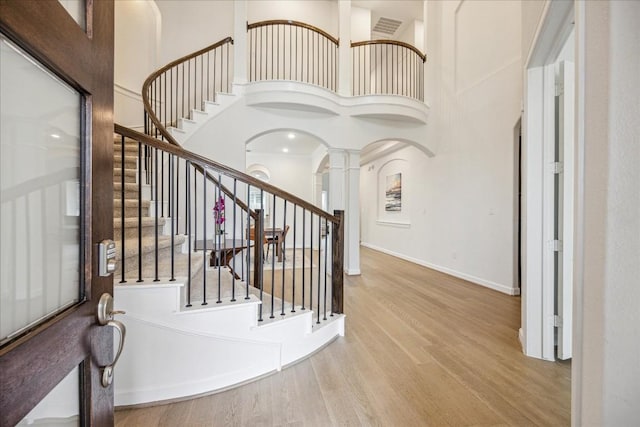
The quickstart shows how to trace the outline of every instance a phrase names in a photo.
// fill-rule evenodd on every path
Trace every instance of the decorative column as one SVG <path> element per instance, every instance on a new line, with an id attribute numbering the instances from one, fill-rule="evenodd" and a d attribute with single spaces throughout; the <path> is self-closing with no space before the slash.
<path id="1" fill-rule="evenodd" d="M 344 149 L 332 149 L 327 150 L 329 151 L 329 196 L 328 211 L 332 212 L 335 210 L 345 210 L 345 175 L 346 153 Z"/>
<path id="2" fill-rule="evenodd" d="M 233 37 L 234 41 L 234 68 L 233 83 L 236 84 L 243 84 L 248 82 L 247 55 L 247 0 L 234 0 L 234 33 Z M 234 93 L 236 89 L 234 85 Z"/>
<path id="3" fill-rule="evenodd" d="M 344 270 L 349 275 L 360 275 L 360 221 L 359 198 L 360 176 L 360 150 L 347 150 L 347 169 L 346 174 L 347 188 L 345 216 L 345 262 Z"/>
<path id="4" fill-rule="evenodd" d="M 340 42 L 339 49 L 339 78 L 338 93 L 343 96 L 351 96 L 352 91 L 351 86 L 351 70 L 352 66 L 351 61 L 351 0 L 339 0 L 339 38 Z"/>
<path id="5" fill-rule="evenodd" d="M 323 182 L 323 173 L 315 173 L 313 176 L 313 203 L 318 207 L 322 208 L 322 203 L 321 205 L 322 200 Z"/>

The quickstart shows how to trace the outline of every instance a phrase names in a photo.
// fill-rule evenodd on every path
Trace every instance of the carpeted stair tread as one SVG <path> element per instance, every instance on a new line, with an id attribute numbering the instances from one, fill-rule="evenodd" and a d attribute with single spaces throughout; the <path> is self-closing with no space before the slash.
<path id="1" fill-rule="evenodd" d="M 125 258 L 136 256 L 138 252 L 138 238 L 125 239 Z M 142 238 L 142 254 L 155 252 L 155 236 L 151 237 Z M 171 246 L 171 236 L 160 235 L 158 239 L 158 249 L 163 249 Z M 174 235 L 174 246 L 180 247 L 186 240 L 186 237 L 183 235 Z M 120 259 L 122 245 L 120 240 L 115 240 L 118 259 Z"/>
<path id="2" fill-rule="evenodd" d="M 174 257 L 174 277 L 187 277 L 188 273 L 188 267 L 189 263 L 188 254 L 180 253 L 176 253 Z M 171 279 L 171 260 L 169 256 L 166 260 L 160 259 L 158 265 L 158 279 L 165 281 Z M 192 277 L 202 275 L 204 263 L 201 254 L 197 253 L 192 253 L 191 264 L 191 273 Z M 152 283 L 155 278 L 155 262 L 143 263 L 142 279 L 146 282 Z M 135 282 L 138 278 L 138 268 L 128 268 L 125 263 L 125 280 L 128 282 Z M 114 277 L 116 283 L 120 281 L 122 276 L 119 268 Z"/>
<path id="3" fill-rule="evenodd" d="M 152 227 L 156 225 L 156 218 L 154 217 L 143 216 L 141 219 L 141 223 L 143 227 Z M 138 217 L 126 217 L 125 220 L 125 228 L 137 228 L 139 224 Z M 119 229 L 121 228 L 122 222 L 120 217 L 116 217 L 118 218 L 114 218 L 114 228 Z M 157 218 L 157 223 L 159 227 L 164 225 L 167 219 L 160 217 Z"/>
<path id="4" fill-rule="evenodd" d="M 138 212 L 138 199 L 125 199 L 125 218 L 137 218 Z M 122 215 L 122 204 L 120 198 L 114 198 L 114 218 L 120 218 Z M 141 208 L 141 212 L 143 216 L 148 216 L 150 211 L 150 206 L 152 202 L 148 200 L 142 200 Z"/>

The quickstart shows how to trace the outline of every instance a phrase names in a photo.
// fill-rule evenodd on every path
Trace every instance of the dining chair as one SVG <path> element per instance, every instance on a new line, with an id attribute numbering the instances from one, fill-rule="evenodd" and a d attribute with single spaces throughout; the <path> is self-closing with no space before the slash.
<path id="1" fill-rule="evenodd" d="M 266 255 L 268 260 L 270 246 L 274 245 L 274 257 L 275 255 L 275 245 L 281 244 L 280 238 L 281 238 L 283 243 L 290 228 L 288 224 L 284 229 L 281 233 L 274 234 L 269 238 L 265 238 L 267 243 L 267 253 Z"/>

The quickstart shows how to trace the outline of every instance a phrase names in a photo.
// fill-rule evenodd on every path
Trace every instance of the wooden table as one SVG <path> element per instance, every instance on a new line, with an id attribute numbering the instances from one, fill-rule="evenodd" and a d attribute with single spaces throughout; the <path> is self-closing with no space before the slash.
<path id="1" fill-rule="evenodd" d="M 240 252 L 254 245 L 254 242 L 241 239 L 223 239 L 222 236 L 219 240 L 216 238 L 208 240 L 203 245 L 203 240 L 195 240 L 194 250 L 196 251 L 204 249 L 211 251 L 210 262 L 210 266 L 225 266 L 229 268 L 230 272 L 234 275 L 236 279 L 241 279 L 231 266 L 231 260 Z"/>
<path id="2" fill-rule="evenodd" d="M 283 258 L 283 253 L 282 249 L 283 239 L 284 230 L 280 228 L 265 228 L 264 233 L 265 237 L 269 243 L 273 242 L 274 244 L 276 255 L 278 259 L 278 262 L 282 262 Z"/>

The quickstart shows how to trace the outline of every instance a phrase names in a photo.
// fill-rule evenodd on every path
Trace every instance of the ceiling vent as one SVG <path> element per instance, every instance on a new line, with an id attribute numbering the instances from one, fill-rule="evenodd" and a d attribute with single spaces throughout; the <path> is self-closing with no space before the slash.
<path id="1" fill-rule="evenodd" d="M 395 20 L 389 18 L 381 17 L 375 25 L 372 30 L 374 32 L 384 34 L 391 36 L 395 33 L 402 23 L 402 21 Z"/>

